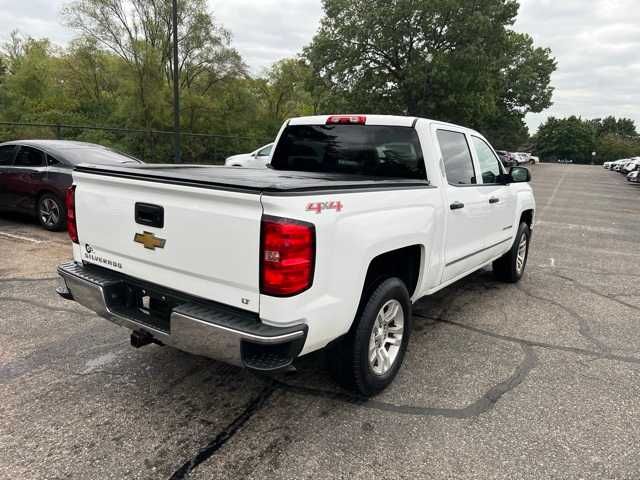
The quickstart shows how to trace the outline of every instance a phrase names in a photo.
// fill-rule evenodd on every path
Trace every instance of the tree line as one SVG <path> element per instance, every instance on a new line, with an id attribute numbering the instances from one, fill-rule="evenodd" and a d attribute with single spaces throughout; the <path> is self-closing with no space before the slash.
<path id="1" fill-rule="evenodd" d="M 185 131 L 254 138 L 252 148 L 274 136 L 285 117 L 336 112 L 359 112 L 416 115 L 467 125 L 486 135 L 498 149 L 516 150 L 530 141 L 524 121 L 526 113 L 543 111 L 551 105 L 553 90 L 549 79 L 557 65 L 549 49 L 536 47 L 529 35 L 512 30 L 520 5 L 514 0 L 323 0 L 324 15 L 317 34 L 298 56 L 281 60 L 260 75 L 253 75 L 234 46 L 230 34 L 209 11 L 206 0 L 179 0 L 179 78 L 181 93 L 181 123 Z M 34 39 L 14 32 L 0 54 L 0 121 L 112 126 L 148 130 L 171 130 L 172 122 L 171 0 L 73 0 L 64 7 L 61 20 L 78 34 L 64 49 L 45 39 Z M 171 140 L 169 136 L 160 145 L 158 138 L 95 130 L 71 132 L 75 138 L 111 145 L 134 154 L 153 146 L 157 162 L 171 160 Z M 206 161 L 212 144 L 185 144 L 185 159 Z M 57 132 L 40 129 L 5 129 L 0 136 L 55 136 Z M 222 137 L 216 147 L 230 151 L 248 147 Z M 545 135 L 537 135 L 536 146 L 543 148 Z"/>
<path id="2" fill-rule="evenodd" d="M 611 116 L 602 119 L 588 120 L 574 116 L 562 119 L 551 117 L 541 125 L 532 140 L 535 152 L 544 160 L 550 161 L 564 159 L 571 160 L 577 163 L 601 163 L 608 161 L 640 156 L 640 139 L 633 120 L 625 118 L 617 119 Z"/>

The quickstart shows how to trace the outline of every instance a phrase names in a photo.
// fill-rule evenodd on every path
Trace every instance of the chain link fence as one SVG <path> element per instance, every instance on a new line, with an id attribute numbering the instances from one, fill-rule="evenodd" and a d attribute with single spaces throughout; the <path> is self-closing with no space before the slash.
<path id="1" fill-rule="evenodd" d="M 81 141 L 100 144 L 126 153 L 149 163 L 174 163 L 174 132 L 168 131 L 70 125 L 60 124 L 32 123 L 0 122 L 0 142 L 30 139 L 53 139 Z M 181 157 L 183 163 L 221 165 L 228 156 L 240 153 L 248 153 L 263 145 L 273 141 L 273 139 L 261 137 L 222 135 L 212 134 L 182 132 L 181 137 Z"/>

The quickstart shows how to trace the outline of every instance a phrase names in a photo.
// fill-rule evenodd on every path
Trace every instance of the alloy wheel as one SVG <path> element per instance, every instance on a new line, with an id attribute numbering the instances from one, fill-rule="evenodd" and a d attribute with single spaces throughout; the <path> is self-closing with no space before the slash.
<path id="1" fill-rule="evenodd" d="M 386 302 L 379 311 L 374 322 L 370 338 L 368 354 L 369 362 L 372 371 L 377 375 L 381 376 L 387 373 L 393 366 L 401 347 L 404 329 L 404 311 L 400 302 L 394 299 Z"/>
<path id="2" fill-rule="evenodd" d="M 518 275 L 522 274 L 526 260 L 528 240 L 526 235 L 523 235 L 518 247 L 516 262 L 516 268 Z"/>
<path id="3" fill-rule="evenodd" d="M 50 198 L 46 198 L 41 201 L 40 208 L 40 216 L 43 224 L 48 227 L 53 227 L 59 224 L 60 218 L 60 207 L 55 200 Z"/>

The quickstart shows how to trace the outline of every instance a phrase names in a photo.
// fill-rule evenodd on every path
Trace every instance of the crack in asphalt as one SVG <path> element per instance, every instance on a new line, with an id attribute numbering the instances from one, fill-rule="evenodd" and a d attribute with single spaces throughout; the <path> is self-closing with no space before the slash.
<path id="1" fill-rule="evenodd" d="M 278 387 L 294 393 L 353 404 L 364 408 L 393 413 L 416 416 L 429 417 L 441 417 L 461 419 L 466 419 L 476 417 L 491 410 L 500 399 L 507 393 L 513 390 L 522 383 L 537 363 L 537 356 L 532 348 L 526 345 L 521 345 L 524 355 L 523 359 L 510 377 L 492 387 L 474 402 L 462 408 L 449 408 L 403 405 L 399 405 L 338 391 L 330 391 L 286 383 L 278 380 L 273 380 Z"/>
<path id="2" fill-rule="evenodd" d="M 181 480 L 188 479 L 192 470 L 215 454 L 219 450 L 264 406 L 276 390 L 273 382 L 269 382 L 256 397 L 252 399 L 241 413 L 206 445 L 199 450 L 193 457 L 181 466 L 170 476 L 170 480 Z"/>
<path id="3" fill-rule="evenodd" d="M 572 283 L 580 288 L 589 292 L 601 298 L 612 301 L 619 304 L 636 311 L 640 311 L 640 307 L 637 306 L 624 301 L 617 298 L 617 295 L 610 295 L 604 294 L 600 292 L 594 288 L 584 284 L 576 279 L 560 274 L 552 272 L 544 272 L 545 274 L 568 281 Z"/>
<path id="4" fill-rule="evenodd" d="M 191 459 L 183 464 L 171 475 L 170 480 L 181 480 L 188 479 L 191 472 L 199 465 L 207 460 L 223 447 L 266 403 L 276 390 L 328 400 L 335 400 L 365 408 L 390 413 L 423 417 L 441 417 L 457 419 L 465 419 L 474 418 L 493 409 L 498 401 L 506 394 L 512 391 L 525 381 L 528 375 L 537 366 L 538 358 L 532 346 L 521 342 L 520 346 L 523 352 L 523 359 L 508 378 L 494 385 L 475 401 L 463 408 L 449 408 L 400 405 L 364 397 L 341 391 L 331 391 L 296 385 L 282 381 L 264 374 L 256 376 L 266 382 L 265 386 L 258 396 L 251 400 L 241 414 L 237 417 L 211 441 L 197 452 Z M 446 310 L 451 307 L 448 304 Z"/>
<path id="5" fill-rule="evenodd" d="M 640 278 L 640 274 L 636 274 L 615 272 L 603 270 L 593 269 L 584 269 L 572 267 L 565 267 L 556 265 L 552 267 L 550 266 L 538 266 L 535 268 L 542 270 L 567 270 L 571 272 L 577 272 L 586 273 L 599 276 L 610 276 L 621 277 Z"/>
<path id="6" fill-rule="evenodd" d="M 422 316 L 424 315 L 414 314 L 415 316 L 436 322 L 454 326 L 483 335 L 497 339 L 526 346 L 561 351 L 594 358 L 634 364 L 640 365 L 640 358 L 630 357 L 599 351 L 594 351 L 581 348 L 547 343 L 510 336 L 501 334 L 475 327 L 451 320 Z"/>
<path id="7" fill-rule="evenodd" d="M 593 334 L 591 326 L 587 320 L 575 311 L 558 301 L 537 295 L 532 293 L 521 285 L 517 285 L 516 287 L 527 296 L 534 299 L 551 304 L 563 310 L 571 316 L 578 324 L 578 331 L 580 335 L 586 339 L 600 350 L 606 352 L 610 351 L 608 346 Z"/>

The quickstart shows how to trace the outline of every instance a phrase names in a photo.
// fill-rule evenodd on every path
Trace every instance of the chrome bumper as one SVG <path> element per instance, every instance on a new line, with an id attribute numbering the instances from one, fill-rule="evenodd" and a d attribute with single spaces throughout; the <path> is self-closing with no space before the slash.
<path id="1" fill-rule="evenodd" d="M 58 266 L 58 273 L 63 281 L 56 291 L 64 298 L 74 300 L 107 320 L 136 332 L 143 332 L 151 336 L 155 341 L 191 353 L 208 357 L 227 363 L 264 371 L 278 370 L 289 366 L 301 351 L 305 341 L 307 330 L 305 325 L 283 328 L 273 327 L 262 324 L 257 315 L 220 305 L 198 301 L 179 301 L 171 310 L 167 328 L 162 328 L 148 321 L 141 310 L 123 308 L 123 289 L 133 285 L 151 291 L 162 288 L 98 267 L 69 262 Z M 187 296 L 179 294 L 181 300 Z"/>

